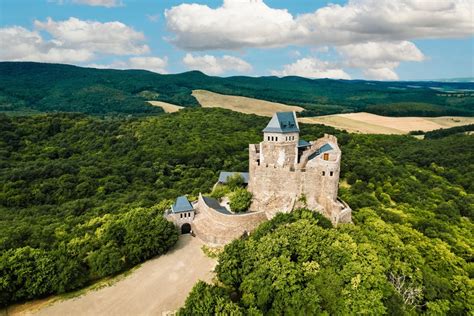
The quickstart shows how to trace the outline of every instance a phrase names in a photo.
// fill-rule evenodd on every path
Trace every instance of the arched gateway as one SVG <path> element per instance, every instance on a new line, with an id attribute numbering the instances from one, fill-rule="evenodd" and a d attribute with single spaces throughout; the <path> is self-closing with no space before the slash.
<path id="1" fill-rule="evenodd" d="M 191 225 L 188 223 L 184 223 L 181 227 L 181 234 L 189 234 L 191 231 Z"/>

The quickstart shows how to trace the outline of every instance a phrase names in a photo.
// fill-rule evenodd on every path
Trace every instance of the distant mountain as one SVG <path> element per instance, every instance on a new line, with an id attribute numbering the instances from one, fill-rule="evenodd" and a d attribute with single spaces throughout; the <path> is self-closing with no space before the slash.
<path id="1" fill-rule="evenodd" d="M 309 116 L 362 111 L 391 116 L 430 116 L 453 115 L 474 116 L 474 95 L 468 93 L 454 97 L 447 91 L 474 90 L 474 84 L 469 82 L 389 82 L 353 80 L 310 79 L 293 76 L 281 78 L 273 77 L 251 77 L 239 76 L 223 78 L 206 75 L 198 71 L 194 71 L 177 74 L 162 75 L 142 70 L 118 70 L 85 68 L 69 65 L 26 62 L 0 62 L 0 111 L 16 114 L 42 112 L 79 112 L 96 115 L 154 115 L 162 113 L 161 108 L 148 105 L 145 100 L 157 100 L 187 107 L 196 107 L 200 105 L 191 94 L 193 89 L 202 89 L 224 94 L 243 96 L 294 105 L 302 106 L 305 110 L 301 115 Z"/>
<path id="2" fill-rule="evenodd" d="M 440 79 L 434 80 L 432 81 L 443 82 L 466 82 L 473 83 L 474 81 L 474 77 L 467 77 L 463 78 L 458 78 Z"/>

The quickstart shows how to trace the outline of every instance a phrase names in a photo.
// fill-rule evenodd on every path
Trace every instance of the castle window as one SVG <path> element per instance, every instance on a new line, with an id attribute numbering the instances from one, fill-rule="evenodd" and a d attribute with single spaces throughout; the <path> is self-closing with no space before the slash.
<path id="1" fill-rule="evenodd" d="M 333 176 L 333 171 L 330 171 L 330 176 Z"/>
<path id="2" fill-rule="evenodd" d="M 275 137 L 275 141 L 278 141 L 278 137 Z"/>
<path id="3" fill-rule="evenodd" d="M 183 216 L 183 214 L 180 214 L 180 218 L 184 217 Z"/>
<path id="4" fill-rule="evenodd" d="M 329 154 L 328 153 L 324 153 L 323 158 L 325 160 L 329 160 Z"/>
<path id="5" fill-rule="evenodd" d="M 273 135 L 271 138 L 272 142 L 274 139 Z"/>
<path id="6" fill-rule="evenodd" d="M 325 171 L 322 171 L 322 176 L 325 176 Z"/>
<path id="7" fill-rule="evenodd" d="M 270 136 L 268 136 L 268 141 L 270 141 Z"/>

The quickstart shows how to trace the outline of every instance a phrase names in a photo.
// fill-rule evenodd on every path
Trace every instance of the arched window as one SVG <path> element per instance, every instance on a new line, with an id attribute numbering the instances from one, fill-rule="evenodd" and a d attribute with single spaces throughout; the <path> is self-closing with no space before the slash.
<path id="1" fill-rule="evenodd" d="M 330 176 L 333 176 L 334 173 L 332 172 L 334 171 L 330 171 Z"/>
<path id="2" fill-rule="evenodd" d="M 275 141 L 278 141 L 278 137 L 275 137 Z"/>
<path id="3" fill-rule="evenodd" d="M 325 176 L 325 171 L 322 171 L 322 176 Z"/>

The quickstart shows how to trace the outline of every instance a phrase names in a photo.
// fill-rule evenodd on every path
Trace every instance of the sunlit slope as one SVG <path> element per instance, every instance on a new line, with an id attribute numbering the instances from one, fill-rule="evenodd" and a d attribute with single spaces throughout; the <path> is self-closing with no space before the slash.
<path id="1" fill-rule="evenodd" d="M 341 114 L 314 117 L 310 117 L 300 118 L 300 122 L 307 123 L 313 123 L 322 124 L 345 130 L 352 132 L 371 134 L 404 134 L 413 131 L 430 131 L 438 129 L 470 124 L 474 124 L 474 118 L 470 117 L 453 117 L 449 116 L 432 118 L 428 117 L 392 117 L 382 116 L 364 112 L 357 113 Z"/>
<path id="2" fill-rule="evenodd" d="M 167 113 L 173 113 L 178 111 L 182 109 L 184 107 L 160 101 L 149 101 L 147 102 L 154 106 L 160 107 Z"/>
<path id="3" fill-rule="evenodd" d="M 253 114 L 271 117 L 275 112 L 292 111 L 300 112 L 304 110 L 302 107 L 288 105 L 280 103 L 266 101 L 253 98 L 229 95 L 225 95 L 203 90 L 193 90 L 192 94 L 198 101 L 202 107 L 209 108 L 219 107 L 247 114 Z"/>

